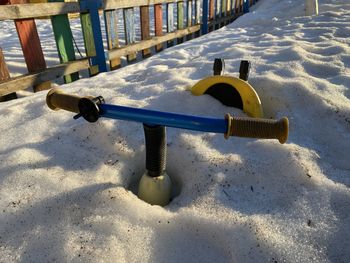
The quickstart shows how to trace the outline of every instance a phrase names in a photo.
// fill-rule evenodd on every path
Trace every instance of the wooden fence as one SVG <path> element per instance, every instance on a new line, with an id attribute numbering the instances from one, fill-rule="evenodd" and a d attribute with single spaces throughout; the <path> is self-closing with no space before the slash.
<path id="1" fill-rule="evenodd" d="M 14 21 L 28 71 L 28 74 L 17 77 L 11 78 L 6 65 L 6 60 L 0 46 L 0 100 L 15 97 L 15 92 L 33 87 L 35 92 L 41 90 L 50 88 L 51 81 L 63 77 L 66 84 L 79 79 L 79 71 L 88 69 L 90 77 L 108 70 L 115 70 L 121 66 L 121 58 L 126 57 L 128 63 L 137 60 L 137 53 L 141 52 L 143 58 L 151 56 L 152 52 L 159 52 L 165 48 L 169 47 L 219 28 L 231 22 L 244 13 L 249 12 L 249 7 L 258 0 L 119 0 L 81 0 L 77 2 L 64 2 L 64 0 L 50 0 L 46 3 L 31 3 L 27 0 L 0 0 L 0 20 L 10 20 Z M 47 68 L 40 41 L 35 22 L 39 18 L 50 18 L 56 43 L 60 64 L 52 67 Z M 75 58 L 74 40 L 70 26 L 69 15 L 79 13 L 84 42 L 86 57 L 78 59 Z M 122 9 L 124 27 L 125 45 L 120 46 L 118 37 L 117 12 Z M 135 23 L 135 12 L 138 8 L 139 12 L 140 28 L 140 41 L 136 42 Z M 105 50 L 103 40 L 100 19 L 102 12 L 106 31 L 107 50 Z M 151 35 L 150 20 L 150 11 L 153 7 L 154 21 L 154 34 Z M 163 14 L 167 24 L 163 26 Z"/>

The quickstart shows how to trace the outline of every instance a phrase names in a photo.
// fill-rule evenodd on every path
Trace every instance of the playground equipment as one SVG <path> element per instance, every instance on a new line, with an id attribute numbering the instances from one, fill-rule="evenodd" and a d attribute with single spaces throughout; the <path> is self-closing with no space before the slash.
<path id="1" fill-rule="evenodd" d="M 65 94 L 61 89 L 51 89 L 47 95 L 46 101 L 49 108 L 55 110 L 63 109 L 77 114 L 74 119 L 81 117 L 90 122 L 95 122 L 101 117 L 123 120 L 141 122 L 144 128 L 146 149 L 146 171 L 139 182 L 138 193 L 139 198 L 153 205 L 166 205 L 170 200 L 172 182 L 166 172 L 166 126 L 205 132 L 222 133 L 227 140 L 231 136 L 270 139 L 278 139 L 281 144 L 285 143 L 288 137 L 288 120 L 285 116 L 279 120 L 245 117 L 237 117 L 227 114 L 221 119 L 187 115 L 127 107 L 123 106 L 106 104 L 104 99 L 100 96 L 95 98 L 91 97 L 80 97 L 75 95 Z M 243 107 L 251 116 L 262 116 L 261 103 L 256 93 L 250 85 L 245 81 L 230 77 L 222 77 L 218 75 L 213 79 L 205 79 L 196 84 L 191 91 L 194 92 L 203 93 L 213 87 L 211 95 L 215 95 L 224 88 L 217 84 L 224 83 L 225 89 L 229 89 L 228 94 L 237 98 L 236 88 L 242 97 Z M 223 62 L 216 61 L 214 64 L 214 72 Z M 250 70 L 243 70 L 240 76 L 247 76 Z M 255 106 L 247 105 L 247 101 L 252 102 L 256 102 Z"/>
<path id="2" fill-rule="evenodd" d="M 191 90 L 192 94 L 196 96 L 206 94 L 210 95 L 221 101 L 224 105 L 242 109 L 248 116 L 256 118 L 263 118 L 263 111 L 260 99 L 258 95 L 251 85 L 247 81 L 249 76 L 250 62 L 248 61 L 241 61 L 240 68 L 240 76 L 239 78 L 231 76 L 223 75 L 224 71 L 224 60 L 219 58 L 215 59 L 213 69 L 214 75 L 201 80 L 193 86 Z"/>

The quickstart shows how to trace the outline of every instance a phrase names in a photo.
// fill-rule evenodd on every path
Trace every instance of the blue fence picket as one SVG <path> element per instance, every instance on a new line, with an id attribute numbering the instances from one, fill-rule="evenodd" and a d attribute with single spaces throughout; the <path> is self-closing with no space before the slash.
<path id="1" fill-rule="evenodd" d="M 174 4 L 172 3 L 168 3 L 166 7 L 167 21 L 167 32 L 169 33 L 174 31 L 175 30 L 174 23 Z M 170 47 L 174 45 L 174 40 L 171 40 L 167 42 L 167 47 Z"/>
<path id="2" fill-rule="evenodd" d="M 117 14 L 117 10 L 106 10 L 104 12 L 105 26 L 106 30 L 107 44 L 108 50 L 112 50 L 119 47 L 118 30 L 117 22 L 118 22 Z M 122 65 L 121 64 L 120 58 L 117 58 L 110 60 L 110 69 L 113 70 L 118 68 Z"/>
<path id="3" fill-rule="evenodd" d="M 192 9 L 192 0 L 188 0 L 187 3 L 187 27 L 191 27 L 193 22 Z M 192 39 L 192 34 L 188 34 L 190 35 L 187 35 L 186 39 L 188 40 Z"/>
<path id="4" fill-rule="evenodd" d="M 244 0 L 243 7 L 243 13 L 248 13 L 249 11 L 249 7 L 250 5 L 249 0 Z"/>
<path id="5" fill-rule="evenodd" d="M 102 2 L 102 0 L 80 0 L 80 8 L 83 10 L 88 10 L 90 14 L 91 23 L 93 34 L 94 41 L 96 52 L 96 56 L 92 58 L 91 57 L 92 65 L 98 65 L 99 69 L 99 72 L 107 72 L 106 59 L 103 45 L 101 28 L 99 14 L 99 9 L 103 7 Z"/>
<path id="6" fill-rule="evenodd" d="M 125 40 L 125 45 L 135 43 L 136 39 L 135 30 L 135 23 L 134 8 L 125 8 L 127 9 L 123 9 L 124 17 L 124 22 Z M 127 56 L 128 63 L 129 62 L 130 62 L 137 59 L 137 53 L 134 53 Z"/>
<path id="7" fill-rule="evenodd" d="M 203 0 L 202 15 L 202 29 L 201 27 L 202 34 L 207 34 L 208 32 L 208 11 L 209 9 L 208 4 L 208 0 Z"/>

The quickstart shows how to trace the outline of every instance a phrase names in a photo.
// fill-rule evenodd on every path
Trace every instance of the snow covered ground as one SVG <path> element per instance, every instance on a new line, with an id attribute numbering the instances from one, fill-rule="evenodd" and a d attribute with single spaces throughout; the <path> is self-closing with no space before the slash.
<path id="1" fill-rule="evenodd" d="M 350 2 L 346 0 L 319 0 L 320 14 L 314 17 L 303 17 L 303 0 L 260 0 L 251 12 L 228 26 L 202 37 L 167 50 L 140 63 L 63 86 L 66 91 L 83 95 L 102 95 L 108 103 L 221 118 L 227 112 L 243 116 L 241 111 L 226 107 L 209 96 L 193 97 L 188 90 L 196 81 L 211 74 L 213 58 L 220 57 L 226 59 L 226 73 L 237 75 L 240 59 L 249 59 L 252 63 L 250 82 L 260 95 L 266 117 L 288 116 L 290 123 L 290 138 L 284 146 L 275 141 L 237 138 L 226 140 L 219 134 L 204 133 L 168 128 L 168 173 L 182 191 L 167 207 L 151 206 L 138 199 L 130 189 L 143 173 L 145 152 L 142 125 L 138 123 L 101 119 L 96 125 L 72 118 L 72 114 L 63 111 L 53 112 L 45 105 L 46 91 L 28 97 L 0 104 L 1 123 L 0 128 L 0 262 L 350 262 L 350 256 L 350 89 Z"/>

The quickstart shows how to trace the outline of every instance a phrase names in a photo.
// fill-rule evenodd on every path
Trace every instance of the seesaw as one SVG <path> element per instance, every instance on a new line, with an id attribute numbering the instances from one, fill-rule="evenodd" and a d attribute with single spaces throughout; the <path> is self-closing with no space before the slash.
<path id="1" fill-rule="evenodd" d="M 267 139 L 278 139 L 281 144 L 285 143 L 288 137 L 288 120 L 285 116 L 279 120 L 267 119 L 262 118 L 262 109 L 259 97 L 252 87 L 244 80 L 227 76 L 216 75 L 199 81 L 192 89 L 192 92 L 198 95 L 206 93 L 211 95 L 217 98 L 221 101 L 220 97 L 224 98 L 223 103 L 230 103 L 230 98 L 236 102 L 250 117 L 238 117 L 227 114 L 221 118 L 211 118 L 199 116 L 187 115 L 144 109 L 128 107 L 117 105 L 106 104 L 104 98 L 100 96 L 95 98 L 89 96 L 85 97 L 68 94 L 59 89 L 51 89 L 47 95 L 46 101 L 49 108 L 53 110 L 63 109 L 75 113 L 74 119 L 82 117 L 89 122 L 95 122 L 100 118 L 107 118 L 138 122 L 143 123 L 145 136 L 146 154 L 146 170 L 139 183 L 138 192 L 138 197 L 143 200 L 153 205 L 165 206 L 169 203 L 171 196 L 171 189 L 172 185 L 170 177 L 166 174 L 166 127 L 178 128 L 204 132 L 219 133 L 223 134 L 226 139 L 232 136 Z M 221 67 L 221 69 L 223 61 L 214 63 L 214 70 Z M 226 96 L 220 96 L 221 92 L 227 92 Z M 225 84 L 223 89 L 220 83 Z"/>

